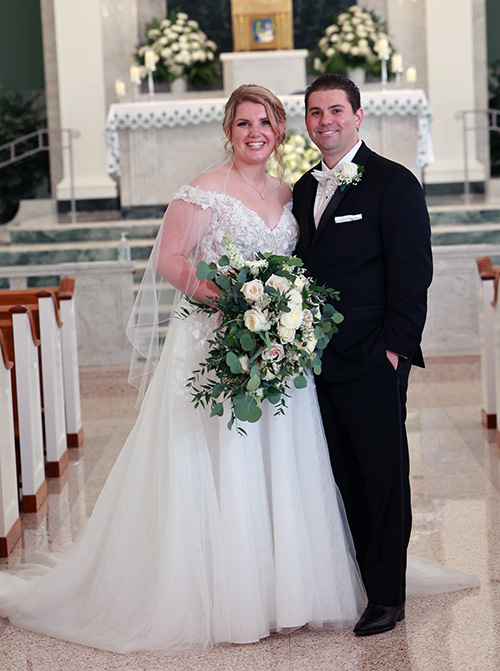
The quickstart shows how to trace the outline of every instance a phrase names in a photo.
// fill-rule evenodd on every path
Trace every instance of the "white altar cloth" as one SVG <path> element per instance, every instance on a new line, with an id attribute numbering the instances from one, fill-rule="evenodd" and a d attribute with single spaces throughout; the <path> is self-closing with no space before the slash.
<path id="1" fill-rule="evenodd" d="M 127 102 L 111 105 L 106 122 L 107 162 L 108 173 L 119 176 L 122 206 L 166 204 L 183 183 L 190 180 L 223 153 L 221 124 L 226 98 L 185 98 L 181 100 L 162 100 Z M 430 127 L 431 113 L 425 93 L 419 89 L 390 89 L 386 90 L 362 91 L 362 106 L 365 114 L 360 135 L 372 149 L 407 166 L 421 179 L 421 169 L 434 160 Z M 287 112 L 289 130 L 305 134 L 303 95 L 280 96 Z"/>

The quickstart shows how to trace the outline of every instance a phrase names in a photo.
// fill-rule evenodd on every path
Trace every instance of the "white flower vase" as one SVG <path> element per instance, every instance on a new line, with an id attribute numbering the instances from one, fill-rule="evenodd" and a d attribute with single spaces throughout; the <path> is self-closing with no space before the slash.
<path id="1" fill-rule="evenodd" d="M 183 77 L 178 78 L 171 82 L 170 87 L 171 92 L 175 94 L 179 94 L 187 92 L 188 88 L 188 80 L 186 76 L 181 76 Z"/>
<path id="2" fill-rule="evenodd" d="M 361 67 L 354 68 L 347 68 L 347 76 L 360 88 L 365 84 L 366 78 L 366 71 Z"/>

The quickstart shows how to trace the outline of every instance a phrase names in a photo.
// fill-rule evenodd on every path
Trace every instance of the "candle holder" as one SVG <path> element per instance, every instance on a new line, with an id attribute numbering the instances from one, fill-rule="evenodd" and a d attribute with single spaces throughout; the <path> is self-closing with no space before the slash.
<path id="1" fill-rule="evenodd" d="M 402 82 L 402 76 L 404 71 L 405 70 L 401 67 L 397 69 L 395 73 L 396 84 L 399 86 L 401 86 Z"/>
<path id="2" fill-rule="evenodd" d="M 388 72 L 387 63 L 389 59 L 388 55 L 381 57 L 381 85 L 383 89 L 387 88 L 388 80 Z"/>
<path id="3" fill-rule="evenodd" d="M 154 84 L 153 73 L 156 69 L 156 61 L 154 51 L 151 49 L 147 49 L 144 55 L 145 61 L 145 65 L 147 69 L 148 73 L 148 88 L 149 98 L 151 101 L 154 97 Z"/>

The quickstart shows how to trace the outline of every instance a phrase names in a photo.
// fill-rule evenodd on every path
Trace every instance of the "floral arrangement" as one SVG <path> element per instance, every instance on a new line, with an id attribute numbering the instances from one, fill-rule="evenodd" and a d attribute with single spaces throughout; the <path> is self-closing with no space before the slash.
<path id="1" fill-rule="evenodd" d="M 321 160 L 321 153 L 313 143 L 304 135 L 288 132 L 282 150 L 283 161 L 286 169 L 282 179 L 292 187 L 301 176 Z M 267 168 L 267 172 L 272 175 L 281 177 L 281 172 L 278 162 L 273 154 L 269 161 Z"/>
<path id="2" fill-rule="evenodd" d="M 317 284 L 306 276 L 300 258 L 258 253 L 253 261 L 244 260 L 236 246 L 224 237 L 227 253 L 216 263 L 199 262 L 196 276 L 201 280 L 214 280 L 221 291 L 217 303 L 194 304 L 198 310 L 211 314 L 221 314 L 221 321 L 209 343 L 209 354 L 186 384 L 192 389 L 194 406 L 211 407 L 211 416 L 224 414 L 224 402 L 229 400 L 231 415 L 227 427 L 231 429 L 235 421 L 257 422 L 262 414 L 261 404 L 266 399 L 276 406 L 276 414 L 284 414 L 286 406 L 287 386 L 291 380 L 297 389 L 307 386 L 306 372 L 311 366 L 316 374 L 321 373 L 321 354 L 344 317 L 330 304 L 339 298 L 338 292 Z M 183 318 L 190 314 L 190 310 L 186 308 L 182 314 Z M 244 434 L 244 430 L 237 425 L 238 431 Z"/>
<path id="3" fill-rule="evenodd" d="M 381 71 L 380 57 L 378 46 L 381 40 L 387 40 L 387 56 L 391 55 L 394 51 L 384 23 L 370 10 L 365 10 L 355 4 L 332 18 L 332 24 L 327 27 L 323 36 L 319 41 L 317 47 L 312 53 L 312 71 L 317 74 L 330 73 L 345 73 L 348 69 L 362 68 L 368 73 L 379 76 Z"/>
<path id="4" fill-rule="evenodd" d="M 197 21 L 191 20 L 185 12 L 172 12 L 168 18 L 161 21 L 154 19 L 146 25 L 148 42 L 140 45 L 136 49 L 134 56 L 137 62 L 141 66 L 140 73 L 142 79 L 148 75 L 145 65 L 145 55 L 148 48 L 153 50 L 156 67 L 154 77 L 159 82 L 164 81 L 171 82 L 183 76 L 187 77 L 196 88 L 212 83 L 219 78 L 219 67 L 216 57 L 217 45 L 201 30 Z"/>

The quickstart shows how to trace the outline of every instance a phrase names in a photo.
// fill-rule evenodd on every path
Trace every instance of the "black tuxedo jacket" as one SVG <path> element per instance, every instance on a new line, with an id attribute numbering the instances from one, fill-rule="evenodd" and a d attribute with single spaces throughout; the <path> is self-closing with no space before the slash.
<path id="1" fill-rule="evenodd" d="M 427 309 L 427 290 L 432 280 L 432 260 L 429 217 L 422 189 L 414 175 L 401 165 L 377 155 L 363 143 L 352 161 L 366 168 L 358 185 L 336 190 L 314 233 L 313 209 L 318 183 L 309 171 L 295 185 L 293 195 L 293 211 L 300 228 L 300 237 L 296 252 L 314 278 L 340 292 L 340 301 L 333 303 L 345 318 L 323 355 L 323 376 L 332 381 L 346 380 L 362 375 L 382 363 L 387 349 L 411 360 L 416 365 L 424 366 L 420 345 Z"/>

